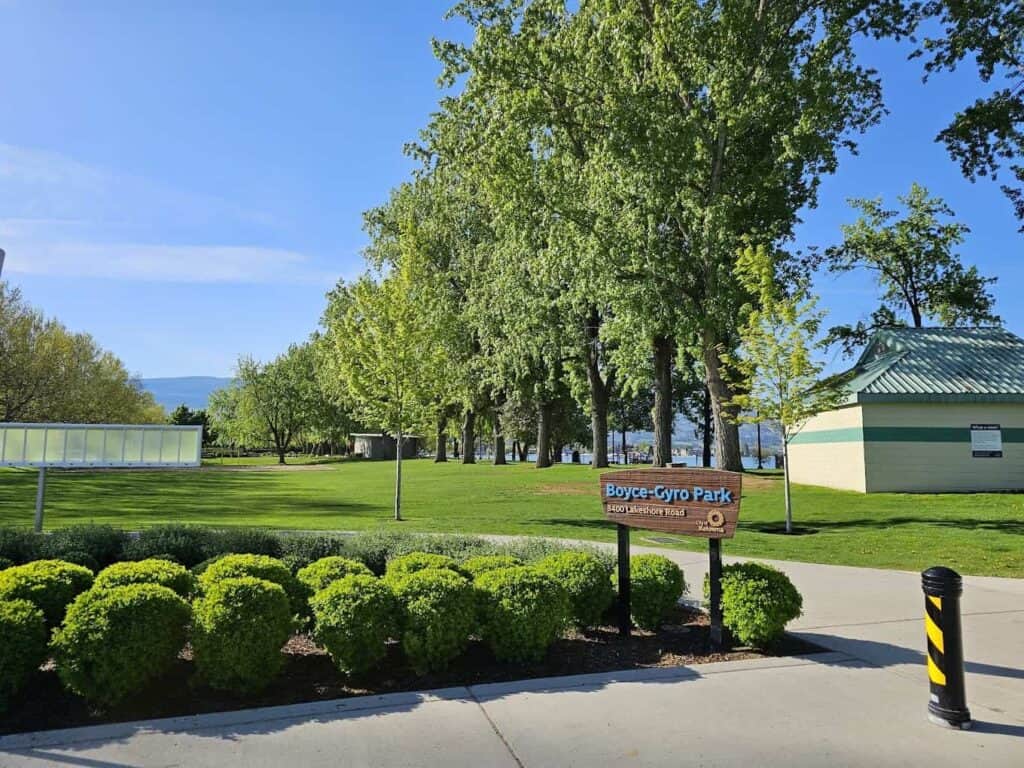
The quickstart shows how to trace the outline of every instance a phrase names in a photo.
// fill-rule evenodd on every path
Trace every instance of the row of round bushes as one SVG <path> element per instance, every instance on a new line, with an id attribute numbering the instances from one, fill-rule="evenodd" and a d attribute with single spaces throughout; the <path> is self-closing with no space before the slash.
<path id="1" fill-rule="evenodd" d="M 568 625 L 587 627 L 599 623 L 615 598 L 607 562 L 589 552 L 563 551 L 547 556 L 530 567 L 508 555 L 476 556 L 461 562 L 439 554 L 413 553 L 391 559 L 380 579 L 363 563 L 336 556 L 320 559 L 293 574 L 282 561 L 263 555 L 229 555 L 190 571 L 176 563 L 159 559 L 114 564 L 94 576 L 86 567 L 59 561 L 39 561 L 0 571 L 0 705 L 49 654 L 53 656 L 59 676 L 67 687 L 94 702 L 113 703 L 138 690 L 169 669 L 188 640 L 199 675 L 212 687 L 243 692 L 258 690 L 272 680 L 286 660 L 280 650 L 295 630 L 307 625 L 343 673 L 355 675 L 369 671 L 385 657 L 389 640 L 399 641 L 411 666 L 419 673 L 442 669 L 465 649 L 472 635 L 480 637 L 501 661 L 539 660 Z M 654 629 L 667 617 L 686 587 L 680 569 L 661 555 L 633 557 L 631 569 L 634 621 L 643 628 Z M 736 620 L 748 639 L 767 628 L 780 633 L 786 621 L 768 621 L 765 595 L 775 600 L 780 572 L 756 566 L 778 576 L 767 579 L 768 592 L 759 593 L 761 572 L 728 570 L 725 582 L 726 623 Z M 799 614 L 799 595 L 782 607 Z M 741 607 L 743 600 L 752 603 L 754 612 Z"/>

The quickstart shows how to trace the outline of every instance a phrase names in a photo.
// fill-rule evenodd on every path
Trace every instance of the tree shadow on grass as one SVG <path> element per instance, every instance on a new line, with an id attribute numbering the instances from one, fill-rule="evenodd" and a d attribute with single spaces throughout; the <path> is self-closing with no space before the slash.
<path id="1" fill-rule="evenodd" d="M 1024 520 L 1009 519 L 999 520 L 970 517 L 962 517 L 943 519 L 925 516 L 894 516 L 890 517 L 866 518 L 839 520 L 822 520 L 816 519 L 804 522 L 801 527 L 813 531 L 840 531 L 850 529 L 870 529 L 879 530 L 917 525 L 932 528 L 946 528 L 962 530 L 982 530 L 1017 535 L 1024 535 Z M 745 521 L 741 519 L 738 526 L 739 530 L 763 533 L 777 533 L 780 526 L 778 522 Z"/>

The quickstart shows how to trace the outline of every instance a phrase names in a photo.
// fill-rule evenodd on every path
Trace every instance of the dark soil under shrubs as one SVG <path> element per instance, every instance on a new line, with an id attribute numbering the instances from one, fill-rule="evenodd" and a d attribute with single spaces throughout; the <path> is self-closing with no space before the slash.
<path id="1" fill-rule="evenodd" d="M 489 650 L 477 640 L 443 672 L 417 676 L 406 661 L 397 643 L 390 646 L 386 660 L 374 671 L 358 679 L 347 679 L 338 672 L 325 652 L 305 636 L 294 636 L 283 650 L 287 658 L 283 672 L 261 693 L 246 695 L 217 692 L 197 681 L 189 652 L 185 651 L 167 675 L 151 684 L 146 692 L 108 710 L 97 710 L 63 688 L 49 664 L 26 683 L 0 718 L 0 734 L 186 715 L 368 695 L 486 683 L 641 668 L 682 666 L 698 663 L 823 652 L 821 648 L 788 635 L 768 654 L 743 648 L 717 653 L 710 652 L 707 616 L 680 608 L 676 616 L 656 633 L 636 630 L 630 639 L 621 638 L 613 625 L 571 634 L 557 641 L 539 663 L 517 664 L 497 662 Z"/>

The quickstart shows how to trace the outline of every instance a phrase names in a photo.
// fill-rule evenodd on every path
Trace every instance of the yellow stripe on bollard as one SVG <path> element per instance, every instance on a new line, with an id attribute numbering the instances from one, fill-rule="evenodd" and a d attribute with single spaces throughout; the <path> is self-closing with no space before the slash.
<path id="1" fill-rule="evenodd" d="M 946 677 L 929 655 L 927 661 L 929 677 L 930 681 L 938 685 L 945 686 L 946 684 Z"/>
<path id="2" fill-rule="evenodd" d="M 925 618 L 926 631 L 928 639 L 931 643 L 940 653 L 944 653 L 944 648 L 943 635 L 941 630 L 935 623 L 930 616 L 926 615 Z"/>

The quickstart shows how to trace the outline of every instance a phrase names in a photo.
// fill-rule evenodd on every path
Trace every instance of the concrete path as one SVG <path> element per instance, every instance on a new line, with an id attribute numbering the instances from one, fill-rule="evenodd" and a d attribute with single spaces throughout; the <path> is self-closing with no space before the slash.
<path id="1" fill-rule="evenodd" d="M 0 737 L 0 766 L 83 766 L 105 768 L 128 766 L 523 766 L 755 766 L 779 764 L 790 766 L 1024 766 L 1024 580 L 965 578 L 964 613 L 968 701 L 977 725 L 972 732 L 951 732 L 929 724 L 925 717 L 928 689 L 923 664 L 923 599 L 916 573 L 778 562 L 805 595 L 805 614 L 795 626 L 799 634 L 836 651 L 802 658 L 758 660 L 477 686 L 149 722 Z M 706 555 L 665 551 L 684 567 L 690 585 L 701 585 Z"/>

